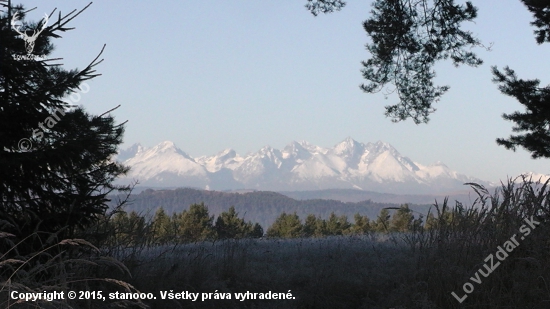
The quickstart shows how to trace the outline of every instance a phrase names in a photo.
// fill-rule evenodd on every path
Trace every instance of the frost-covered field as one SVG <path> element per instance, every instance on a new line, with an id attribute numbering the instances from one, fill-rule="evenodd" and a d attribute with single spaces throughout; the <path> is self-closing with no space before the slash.
<path id="1" fill-rule="evenodd" d="M 183 307 L 196 308 L 389 308 L 409 297 L 408 288 L 416 285 L 415 271 L 417 259 L 399 237 L 384 235 L 364 235 L 301 239 L 255 239 L 233 240 L 148 248 L 141 252 L 139 261 L 135 261 L 132 268 L 133 280 L 137 288 L 145 292 L 172 290 L 176 292 L 187 291 L 203 293 L 215 292 L 222 293 L 231 293 L 232 299 L 196 301 L 178 301 Z M 255 292 L 260 293 L 273 292 L 286 293 L 290 290 L 295 300 L 235 300 L 235 293 Z M 157 300 L 153 308 L 177 308 L 174 300 Z"/>
<path id="2" fill-rule="evenodd" d="M 407 233 L 380 234 L 375 233 L 359 236 L 339 236 L 319 238 L 274 239 L 249 239 L 202 242 L 172 246 L 129 248 L 120 251 L 110 250 L 131 269 L 132 278 L 123 278 L 142 292 L 156 294 L 172 292 L 207 293 L 205 301 L 159 299 L 146 303 L 153 308 L 333 308 L 415 309 L 484 308 L 549 308 L 550 298 L 550 194 L 546 186 L 533 186 L 529 181 L 519 185 L 511 182 L 492 195 L 483 191 L 472 207 L 464 208 L 460 203 L 451 208 L 445 203 L 437 208 L 438 218 L 430 228 L 419 228 Z M 293 300 L 235 299 L 237 294 L 248 293 L 251 298 L 268 293 L 292 294 Z M 510 239 L 516 239 L 518 244 L 511 247 Z M 529 233 L 523 232 L 530 226 Z M 502 247 L 507 247 L 504 255 Z"/>
<path id="3" fill-rule="evenodd" d="M 145 303 L 154 308 L 377 308 L 423 309 L 434 308 L 502 308 L 508 302 L 512 308 L 544 308 L 550 298 L 550 291 L 544 283 L 550 277 L 549 258 L 542 252 L 548 252 L 548 248 L 543 248 L 538 252 L 518 248 L 487 277 L 481 276 L 479 284 L 472 283 L 470 279 L 483 264 L 488 252 L 494 252 L 498 246 L 481 244 L 475 239 L 457 238 L 453 240 L 435 238 L 427 247 L 411 246 L 411 240 L 428 236 L 393 234 L 395 235 L 345 236 L 324 238 L 294 239 L 255 239 L 206 242 L 168 247 L 148 248 L 141 252 L 138 260 L 129 260 L 126 264 L 130 267 L 133 277 L 128 279 L 139 291 L 155 293 L 158 297 L 160 291 L 197 293 L 198 301 L 159 299 Z M 291 300 L 236 299 L 237 293 L 289 293 L 296 298 Z M 469 294 L 464 293 L 463 284 L 471 282 L 475 290 Z M 452 291 L 461 297 L 468 295 L 462 304 L 451 295 Z M 212 293 L 209 299 L 201 300 L 202 293 Z M 531 249 L 533 243 L 521 243 Z M 216 295 L 223 295 L 225 299 L 215 299 Z"/>

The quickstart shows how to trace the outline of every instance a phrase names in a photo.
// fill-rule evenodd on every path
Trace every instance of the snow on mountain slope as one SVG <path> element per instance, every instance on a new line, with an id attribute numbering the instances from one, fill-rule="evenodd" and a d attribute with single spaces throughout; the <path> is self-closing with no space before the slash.
<path id="1" fill-rule="evenodd" d="M 335 146 L 332 150 L 331 153 L 343 160 L 349 169 L 357 169 L 357 168 L 362 156 L 365 152 L 365 145 L 354 140 L 350 136 L 343 141 Z"/>
<path id="2" fill-rule="evenodd" d="M 269 146 L 265 146 L 257 152 L 244 158 L 241 164 L 234 169 L 236 178 L 238 180 L 245 180 L 256 177 L 265 176 L 269 174 L 277 173 L 282 164 L 282 155 L 280 151 Z"/>
<path id="3" fill-rule="evenodd" d="M 371 163 L 367 165 L 367 169 L 369 173 L 373 179 L 379 182 L 389 181 L 400 182 L 404 182 L 408 177 L 415 178 L 411 172 L 407 169 L 404 166 L 401 162 L 390 153 L 391 152 L 387 150 L 377 155 Z"/>
<path id="4" fill-rule="evenodd" d="M 544 183 L 549 180 L 550 180 L 550 175 L 537 173 L 529 172 L 527 172 L 515 177 L 518 177 L 514 180 L 519 183 L 523 182 L 523 178 L 521 177 L 525 177 L 526 180 L 530 180 L 534 182 Z"/>
<path id="5" fill-rule="evenodd" d="M 416 174 L 422 178 L 427 180 L 431 179 L 442 178 L 450 178 L 462 180 L 467 181 L 469 178 L 464 175 L 459 174 L 455 171 L 450 170 L 446 165 L 438 161 L 434 164 L 427 166 L 422 165 L 418 163 L 416 163 L 420 170 Z"/>
<path id="6" fill-rule="evenodd" d="M 337 177 L 341 174 L 335 166 L 341 165 L 343 164 L 334 164 L 334 162 L 328 159 L 324 156 L 317 154 L 311 156 L 308 160 L 295 165 L 295 166 L 291 171 L 294 175 L 296 179 L 310 180 L 315 179 L 319 179 L 327 177 Z"/>
<path id="7" fill-rule="evenodd" d="M 128 148 L 128 149 L 120 151 L 116 157 L 117 161 L 124 161 L 133 157 L 138 153 L 144 151 L 145 149 L 141 144 L 137 143 Z"/>
<path id="8" fill-rule="evenodd" d="M 131 178 L 138 179 L 141 184 L 164 186 L 169 186 L 178 185 L 180 178 L 182 183 L 188 184 L 196 184 L 202 187 L 209 182 L 206 169 L 187 154 L 176 147 L 173 142 L 165 141 L 152 148 L 137 152 L 135 156 L 125 161 L 124 164 L 130 166 L 131 170 L 127 178 Z"/>
<path id="9" fill-rule="evenodd" d="M 306 148 L 308 145 L 304 143 L 300 143 L 293 141 L 283 149 L 281 153 L 283 159 L 288 160 L 292 160 L 297 163 L 301 163 L 311 158 L 313 155 L 314 150 L 310 147 Z"/>
<path id="10" fill-rule="evenodd" d="M 482 181 L 456 173 L 440 162 L 427 166 L 417 163 L 402 155 L 391 145 L 380 141 L 366 144 L 358 142 L 349 137 L 331 148 L 323 148 L 304 141 L 290 143 L 281 151 L 268 146 L 264 147 L 257 152 L 240 157 L 233 149 L 227 149 L 212 156 L 203 156 L 195 159 L 176 147 L 172 142 L 164 142 L 150 149 L 135 145 L 120 154 L 119 158 L 135 154 L 123 162 L 132 168 L 127 179 L 138 179 L 140 183 L 152 186 L 187 186 L 222 190 L 226 189 L 293 190 L 310 190 L 336 188 L 351 188 L 394 193 L 415 193 L 440 192 L 465 188 L 461 184 L 469 181 L 483 183 Z"/>
<path id="11" fill-rule="evenodd" d="M 213 173 L 218 171 L 225 167 L 230 169 L 234 169 L 239 166 L 243 162 L 243 158 L 237 155 L 235 151 L 231 149 L 227 149 L 220 152 L 215 155 L 208 157 L 205 156 L 194 159 L 197 163 L 205 167 L 208 171 Z"/>

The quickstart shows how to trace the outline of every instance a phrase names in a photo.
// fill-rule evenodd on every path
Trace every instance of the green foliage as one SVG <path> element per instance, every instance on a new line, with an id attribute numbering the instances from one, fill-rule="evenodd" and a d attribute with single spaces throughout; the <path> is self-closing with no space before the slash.
<path id="1" fill-rule="evenodd" d="M 283 212 L 276 220 L 271 227 L 268 228 L 266 235 L 269 237 L 294 238 L 302 236 L 302 225 L 300 219 L 296 213 L 292 214 L 287 214 Z"/>
<path id="2" fill-rule="evenodd" d="M 213 239 L 259 238 L 264 235 L 263 228 L 258 223 L 246 222 L 240 218 L 234 207 L 219 215 L 214 226 L 213 217 L 209 215 L 208 208 L 202 203 L 191 205 L 189 210 L 173 214 L 170 218 L 166 213 L 163 208 L 159 208 L 149 223 L 136 213 L 117 212 L 110 221 L 111 230 L 115 231 L 116 237 L 107 243 L 111 245 L 125 243 L 129 245 L 138 245 L 144 242 L 150 245 L 184 243 Z M 337 236 L 342 235 L 359 235 L 373 232 L 384 233 L 393 232 L 398 233 L 427 232 L 442 229 L 452 229 L 465 224 L 476 225 L 479 219 L 471 209 L 465 209 L 459 202 L 455 208 L 448 208 L 446 199 L 442 208 L 435 204 L 437 212 L 428 212 L 425 224 L 422 215 L 415 217 L 408 204 L 404 204 L 399 207 L 389 207 L 381 210 L 375 221 L 371 222 L 369 218 L 358 213 L 354 214 L 354 223 L 350 223 L 345 215 L 338 216 L 332 212 L 326 220 L 313 214 L 309 214 L 302 223 L 296 213 L 292 214 L 282 213 L 268 230 L 266 236 L 284 238 Z M 408 239 L 407 241 L 414 242 L 418 240 Z M 390 215 L 392 209 L 396 211 Z"/>
<path id="3" fill-rule="evenodd" d="M 82 70 L 65 70 L 60 64 L 50 60 L 30 60 L 14 59 L 13 55 L 26 55 L 25 43 L 11 25 L 12 18 L 17 12 L 21 31 L 33 31 L 45 23 L 24 22 L 27 11 L 21 6 L 8 7 L 0 12 L 0 123 L 0 218 L 11 222 L 5 230 L 21 237 L 40 231 L 47 233 L 57 233 L 60 238 L 70 237 L 94 223 L 107 209 L 107 194 L 118 189 L 129 190 L 129 187 L 113 186 L 113 181 L 129 169 L 112 159 L 121 143 L 124 130 L 123 124 L 116 124 L 111 114 L 93 115 L 85 112 L 81 106 L 73 109 L 66 100 L 69 95 L 81 92 L 83 82 L 99 75 L 94 69 L 102 60 L 95 59 Z M 50 56 L 53 49 L 52 39 L 61 37 L 60 32 L 71 30 L 66 24 L 83 11 L 75 11 L 65 15 L 52 14 L 51 22 L 35 40 L 33 54 Z M 28 248 L 31 252 L 37 248 Z"/>
<path id="4" fill-rule="evenodd" d="M 113 300 L 107 297 L 105 301 L 75 300 L 67 298 L 68 291 L 101 291 L 106 294 L 115 290 L 137 291 L 120 277 L 131 276 L 125 265 L 113 258 L 105 255 L 92 241 L 109 239 L 111 226 L 107 222 L 108 195 L 114 191 L 130 192 L 130 186 L 119 186 L 112 184 L 115 179 L 127 172 L 128 168 L 112 159 L 122 141 L 125 124 L 117 124 L 109 112 L 99 115 L 88 114 L 83 107 L 76 107 L 67 101 L 69 95 L 76 93 L 77 97 L 91 89 L 83 82 L 98 76 L 94 67 L 102 62 L 101 53 L 81 70 L 66 70 L 57 61 L 62 58 L 50 59 L 54 48 L 53 39 L 60 38 L 62 33 L 72 29 L 67 24 L 87 8 L 64 15 L 51 10 L 49 23 L 43 20 L 37 23 L 25 19 L 27 11 L 22 5 L 12 6 L 10 1 L 1 1 L 0 16 L 0 308 L 106 308 L 145 307 L 140 300 Z M 120 235 L 128 236 L 129 230 L 139 230 L 144 222 L 124 213 L 114 217 L 114 225 Z M 64 297 L 51 301 L 40 299 L 27 302 L 12 298 L 12 291 L 39 294 L 51 292 L 64 293 Z M 20 33 L 35 34 L 31 44 L 21 39 Z M 136 240 L 132 231 L 129 244 Z M 91 230 L 95 231 L 95 235 L 86 234 Z"/>
<path id="5" fill-rule="evenodd" d="M 532 14 L 535 19 L 531 24 L 539 29 L 533 31 L 535 35 L 537 43 L 541 44 L 545 42 L 550 42 L 550 2 L 543 0 L 521 0 L 527 7 Z"/>
<path id="6" fill-rule="evenodd" d="M 209 215 L 208 208 L 202 203 L 191 205 L 189 210 L 173 214 L 170 218 L 166 213 L 163 208 L 159 208 L 149 223 L 144 217 L 134 213 L 118 212 L 109 220 L 110 230 L 114 231 L 113 240 L 106 242 L 111 245 L 125 243 L 130 246 L 145 243 L 149 245 L 185 243 L 194 242 L 211 239 L 225 239 L 256 238 L 264 236 L 264 230 L 258 223 L 246 222 L 241 218 L 233 207 L 219 215 L 214 226 L 213 217 Z M 425 224 L 422 215 L 415 217 L 408 204 L 404 204 L 399 207 L 389 207 L 381 210 L 376 220 L 371 222 L 368 217 L 358 213 L 354 214 L 354 223 L 349 222 L 347 216 L 331 213 L 326 220 L 313 214 L 309 214 L 302 223 L 297 213 L 289 214 L 283 212 L 267 230 L 266 236 L 284 238 L 337 236 L 342 235 L 360 235 L 372 232 L 385 233 L 392 232 L 403 233 L 434 230 L 444 228 L 453 228 L 465 222 L 475 225 L 477 221 L 471 214 L 471 210 L 465 210 L 459 203 L 455 209 L 448 208 L 445 200 L 444 207 L 439 208 L 436 203 L 437 217 L 433 212 L 429 212 Z M 397 210 L 390 214 L 391 209 Z"/>
<path id="7" fill-rule="evenodd" d="M 176 236 L 184 241 L 197 241 L 209 239 L 215 239 L 216 233 L 213 224 L 214 216 L 209 216 L 208 207 L 202 203 L 200 204 L 194 204 L 190 206 L 189 210 L 186 210 L 176 216 L 174 223 L 177 227 L 177 231 Z"/>
<path id="8" fill-rule="evenodd" d="M 462 30 L 460 26 L 463 21 L 473 21 L 477 15 L 477 10 L 469 1 L 464 5 L 457 5 L 452 1 L 408 0 L 404 1 L 386 0 L 376 0 L 373 4 L 372 16 L 364 22 L 364 28 L 373 42 L 366 46 L 372 57 L 363 63 L 363 76 L 370 83 L 360 86 L 362 90 L 368 93 L 378 92 L 388 83 L 393 85 L 400 100 L 398 104 L 386 107 L 386 115 L 396 122 L 412 118 L 415 123 L 428 122 L 428 115 L 436 110 L 431 106 L 450 88 L 447 86 L 434 86 L 433 80 L 436 75 L 433 67 L 437 61 L 451 58 L 455 65 L 464 64 L 478 66 L 483 62 L 469 49 L 480 44 L 471 32 Z"/>
<path id="9" fill-rule="evenodd" d="M 437 228 L 438 219 L 434 216 L 433 212 L 429 212 L 426 218 L 426 223 L 425 221 L 424 229 L 428 230 L 432 230 L 436 228 Z"/>
<path id="10" fill-rule="evenodd" d="M 347 217 L 343 215 L 341 216 L 337 216 L 333 213 L 331 213 L 328 220 L 327 221 L 326 226 L 326 230 L 328 235 L 340 235 L 349 234 L 350 232 L 351 225 L 348 221 Z"/>
<path id="11" fill-rule="evenodd" d="M 365 234 L 371 231 L 371 227 L 370 220 L 367 216 L 362 216 L 358 213 L 357 212 L 354 216 L 354 223 L 351 228 L 351 233 L 354 234 Z"/>
<path id="12" fill-rule="evenodd" d="M 390 222 L 390 231 L 395 232 L 407 232 L 411 230 L 413 225 L 414 220 L 414 216 L 409 208 L 408 203 L 400 206 L 398 210 L 392 215 Z"/>
<path id="13" fill-rule="evenodd" d="M 362 25 L 373 41 L 366 46 L 372 57 L 363 63 L 362 75 L 370 83 L 361 85 L 361 89 L 368 93 L 378 92 L 388 84 L 392 84 L 394 88 L 387 93 L 396 92 L 400 100 L 398 104 L 387 106 L 385 114 L 395 122 L 412 118 L 415 123 L 428 123 L 430 114 L 436 110 L 432 106 L 448 90 L 450 86 L 434 86 L 433 81 L 436 75 L 433 67 L 437 61 L 451 58 L 455 66 L 462 64 L 478 66 L 483 62 L 469 49 L 483 45 L 468 31 L 464 31 L 460 25 L 465 21 L 473 21 L 477 16 L 477 9 L 469 0 L 463 5 L 456 5 L 453 0 L 440 1 L 434 0 L 374 0 L 371 16 Z M 550 121 L 550 86 L 539 88 L 539 79 L 527 80 L 518 79 L 513 70 L 507 67 L 501 72 L 493 66 L 494 82 L 498 83 L 502 93 L 516 98 L 525 108 L 524 114 L 517 111 L 511 114 L 503 114 L 503 118 L 515 123 L 513 132 L 526 132 L 521 135 L 511 135 L 508 139 L 498 138 L 496 143 L 514 151 L 519 145 L 531 153 L 533 158 L 550 157 L 550 129 L 548 125 Z M 550 42 L 550 2 L 542 0 L 520 0 L 534 16 L 533 24 L 536 41 L 539 44 Z M 346 3 L 342 1 L 308 1 L 307 8 L 316 16 L 319 12 L 328 13 L 341 9 Z"/>
<path id="14" fill-rule="evenodd" d="M 518 184 L 512 182 L 499 189 L 488 199 L 484 189 L 477 187 L 482 196 L 466 207 L 456 203 L 452 208 L 446 199 L 442 205 L 435 204 L 435 221 L 443 213 L 456 213 L 452 222 L 430 230 L 412 230 L 406 233 L 374 234 L 367 237 L 333 237 L 322 239 L 297 239 L 237 240 L 212 243 L 201 243 L 185 245 L 157 259 L 149 259 L 139 266 L 133 275 L 135 286 L 145 292 L 171 289 L 185 291 L 190 285 L 196 291 L 213 291 L 223 286 L 225 291 L 240 293 L 244 286 L 252 292 L 264 292 L 268 287 L 273 291 L 291 290 L 296 299 L 278 301 L 272 306 L 264 300 L 250 299 L 244 303 L 237 299 L 223 300 L 223 308 L 314 308 L 318 309 L 351 308 L 483 309 L 490 308 L 547 308 L 548 290 L 544 282 L 550 282 L 550 259 L 548 243 L 550 236 L 550 193 L 546 185 L 534 184 Z M 495 253 L 514 233 L 520 244 L 505 260 L 499 260 Z M 462 304 L 457 301 L 450 292 L 463 296 L 463 284 L 479 277 L 482 281 Z M 539 225 L 521 240 L 519 230 L 522 225 L 528 226 L 524 221 L 534 215 Z M 196 308 L 220 308 L 220 301 L 194 302 Z M 499 265 L 486 277 L 477 272 L 480 268 L 486 275 L 491 268 L 489 254 L 493 255 L 494 265 Z M 186 300 L 173 300 L 174 307 L 184 307 L 191 302 Z M 166 300 L 154 300 L 155 308 L 166 308 Z M 316 216 L 308 216 L 303 224 L 315 222 Z"/>
<path id="15" fill-rule="evenodd" d="M 133 210 L 129 215 L 126 211 L 121 211 L 116 213 L 108 223 L 113 234 L 111 236 L 107 245 L 114 246 L 124 244 L 130 246 L 135 246 L 141 243 L 150 234 L 149 231 L 150 227 L 147 223 L 144 217 L 140 216 Z"/>
<path id="16" fill-rule="evenodd" d="M 245 230 L 245 224 L 244 220 L 238 217 L 238 213 L 236 212 L 233 206 L 226 212 L 221 213 L 216 220 L 215 227 L 219 239 L 234 238 L 240 238 L 244 236 Z"/>
<path id="17" fill-rule="evenodd" d="M 540 81 L 536 79 L 532 80 L 528 80 L 518 79 L 514 71 L 507 67 L 501 72 L 493 66 L 494 82 L 499 83 L 499 89 L 502 93 L 515 98 L 525 107 L 525 112 L 523 113 L 517 111 L 511 114 L 503 114 L 502 118 L 516 123 L 512 130 L 515 132 L 525 132 L 525 134 L 517 135 L 512 135 L 507 139 L 498 138 L 496 143 L 514 151 L 520 146 L 530 152 L 533 158 L 546 157 L 550 157 L 550 128 L 548 125 L 550 122 L 550 86 L 544 87 L 539 87 Z"/>
<path id="18" fill-rule="evenodd" d="M 388 210 L 386 209 L 382 209 L 375 222 L 373 222 L 373 229 L 377 232 L 389 232 L 390 226 L 390 215 Z"/>
<path id="19" fill-rule="evenodd" d="M 254 238 L 259 238 L 264 236 L 264 230 L 262 227 L 259 223 L 254 223 L 253 228 L 252 226 L 252 231 L 249 235 L 249 237 Z"/>
<path id="20" fill-rule="evenodd" d="M 252 222 L 245 222 L 244 219 L 238 217 L 238 213 L 236 212 L 235 207 L 232 206 L 227 212 L 223 212 L 217 219 L 215 225 L 215 229 L 217 233 L 217 237 L 220 239 L 237 238 L 242 238 L 253 237 L 255 238 L 263 236 L 263 230 L 259 224 L 252 224 Z"/>
<path id="21" fill-rule="evenodd" d="M 357 212 L 375 219 L 381 209 L 386 207 L 399 206 L 399 204 L 380 203 L 367 200 L 359 202 L 342 202 L 338 200 L 340 195 L 354 194 L 346 190 L 335 190 L 339 196 L 331 196 L 327 195 L 327 199 L 291 198 L 280 193 L 263 191 L 244 193 L 233 193 L 201 190 L 188 188 L 181 188 L 173 190 L 147 190 L 132 196 L 132 204 L 126 207 L 128 211 L 134 210 L 139 213 L 145 213 L 161 205 L 168 214 L 181 212 L 182 205 L 189 205 L 199 203 L 205 203 L 208 207 L 211 215 L 218 216 L 233 206 L 238 214 L 246 214 L 247 220 L 258 223 L 267 229 L 281 213 L 295 213 L 301 218 L 306 218 L 308 214 L 314 214 L 326 219 L 333 212 L 338 215 L 345 215 L 351 219 Z M 415 205 L 415 210 L 426 213 L 430 205 Z"/>
<path id="22" fill-rule="evenodd" d="M 133 211 L 129 214 L 124 211 L 118 211 L 110 218 L 105 219 L 105 224 L 95 232 L 107 233 L 108 237 L 104 242 L 105 246 L 126 247 L 130 248 L 168 244 L 174 244 L 194 242 L 206 240 L 237 238 L 258 238 L 263 236 L 264 232 L 262 227 L 258 223 L 246 222 L 239 217 L 233 206 L 217 218 L 215 226 L 213 223 L 213 216 L 210 216 L 208 208 L 204 203 L 190 205 L 189 209 L 169 216 L 163 207 L 158 208 L 153 217 L 149 220 Z"/>
<path id="23" fill-rule="evenodd" d="M 292 215 L 284 213 L 280 215 L 272 226 L 267 229 L 267 237 L 295 238 L 296 237 L 319 237 L 357 234 L 364 234 L 371 231 L 371 224 L 368 217 L 357 214 L 354 216 L 355 220 L 354 224 L 350 223 L 345 215 L 338 216 L 334 213 L 330 214 L 327 220 L 313 214 L 309 214 L 302 225 L 299 217 L 295 214 Z M 382 210 L 386 212 L 387 210 Z"/>
<path id="24" fill-rule="evenodd" d="M 346 4 L 346 2 L 342 0 L 307 0 L 308 3 L 304 6 L 316 17 L 319 13 L 331 13 L 335 11 L 340 11 Z"/>
<path id="25" fill-rule="evenodd" d="M 152 220 L 152 231 L 158 243 L 163 244 L 171 241 L 176 235 L 176 229 L 175 225 L 176 219 L 174 218 L 170 218 L 161 206 L 156 212 Z"/>
<path id="26" fill-rule="evenodd" d="M 320 218 L 312 214 L 309 214 L 306 218 L 303 227 L 302 231 L 302 235 L 305 237 L 317 237 L 325 235 L 326 226 L 326 222 Z"/>

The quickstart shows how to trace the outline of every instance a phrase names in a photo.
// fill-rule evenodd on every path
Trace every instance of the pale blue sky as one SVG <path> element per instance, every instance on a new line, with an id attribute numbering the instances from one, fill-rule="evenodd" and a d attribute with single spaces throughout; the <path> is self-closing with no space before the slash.
<path id="1" fill-rule="evenodd" d="M 369 15 L 371 1 L 351 0 L 341 12 L 314 17 L 304 8 L 305 0 L 197 0 L 193 1 L 97 1 L 86 11 L 69 24 L 75 28 L 53 43 L 57 46 L 54 56 L 63 57 L 66 68 L 84 68 L 107 43 L 103 61 L 96 69 L 104 75 L 89 82 L 90 91 L 82 96 L 80 103 L 93 113 L 102 113 L 121 103 L 115 114 L 119 121 L 128 120 L 124 148 L 138 142 L 148 147 L 169 139 L 192 156 L 211 155 L 226 148 L 232 148 L 242 155 L 268 145 L 280 149 L 293 140 L 304 140 L 328 148 L 349 136 L 361 142 L 385 141 L 413 160 L 426 165 L 440 160 L 459 172 L 486 180 L 494 181 L 526 171 L 549 173 L 550 160 L 532 160 L 526 151 L 512 152 L 496 145 L 495 138 L 509 136 L 513 124 L 502 120 L 501 113 L 522 109 L 514 99 L 503 96 L 491 81 L 490 65 L 510 66 L 523 78 L 539 78 L 544 86 L 550 82 L 550 45 L 536 45 L 530 24 L 531 16 L 518 0 L 473 0 L 480 12 L 476 23 L 467 25 L 486 44 L 494 43 L 492 51 L 476 50 L 486 63 L 478 68 L 463 67 L 456 69 L 449 63 L 439 64 L 436 83 L 452 87 L 436 106 L 437 110 L 428 125 L 416 125 L 410 120 L 395 124 L 383 116 L 385 105 L 394 104 L 398 98 L 364 94 L 358 87 L 363 82 L 360 62 L 370 57 L 363 45 L 369 40 L 361 24 Z M 22 1 L 29 8 L 38 6 L 28 17 L 37 20 L 56 7 L 64 13 L 84 7 L 88 1 L 42 1 Z"/>

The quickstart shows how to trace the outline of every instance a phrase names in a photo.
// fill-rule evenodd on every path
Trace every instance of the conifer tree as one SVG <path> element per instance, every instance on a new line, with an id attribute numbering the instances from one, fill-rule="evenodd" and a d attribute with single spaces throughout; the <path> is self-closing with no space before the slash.
<path id="1" fill-rule="evenodd" d="M 315 225 L 315 229 L 314 236 L 316 237 L 320 237 L 324 236 L 329 235 L 329 234 L 327 226 L 327 221 L 318 217 Z"/>
<path id="2" fill-rule="evenodd" d="M 243 218 L 239 218 L 234 206 L 231 206 L 227 212 L 223 212 L 217 217 L 215 225 L 215 229 L 217 233 L 218 238 L 222 239 L 231 238 L 259 237 L 263 236 L 263 230 L 259 224 L 254 225 L 250 222 L 245 222 Z"/>
<path id="3" fill-rule="evenodd" d="M 348 233 L 350 228 L 351 228 L 351 224 L 348 221 L 346 216 L 344 215 L 340 216 L 336 216 L 333 211 L 329 216 L 329 218 L 326 222 L 326 224 L 328 235 L 341 235 L 346 234 Z"/>
<path id="4" fill-rule="evenodd" d="M 272 226 L 268 228 L 267 233 L 267 237 L 295 238 L 302 236 L 302 225 L 298 215 L 296 213 L 290 214 L 286 214 L 284 211 L 276 220 L 272 225 Z"/>
<path id="5" fill-rule="evenodd" d="M 38 22 L 26 21 L 27 13 L 22 5 L 14 6 L 8 1 L 0 12 L 0 217 L 10 223 L 7 230 L 21 237 L 40 231 L 48 233 L 57 232 L 59 237 L 70 236 L 93 223 L 107 208 L 107 194 L 118 189 L 129 190 L 129 187 L 120 187 L 113 185 L 113 180 L 127 171 L 126 167 L 112 160 L 122 140 L 124 129 L 122 124 L 116 124 L 114 118 L 108 113 L 100 115 L 89 114 L 81 107 L 73 108 L 66 100 L 67 96 L 79 91 L 82 83 L 100 75 L 94 69 L 101 63 L 100 54 L 81 70 L 68 70 L 63 68 L 59 60 L 50 59 L 53 48 L 53 39 L 60 39 L 62 33 L 72 29 L 66 25 L 87 8 L 64 15 L 51 13 Z"/>
<path id="6" fill-rule="evenodd" d="M 390 228 L 390 216 L 389 211 L 385 208 L 383 208 L 380 212 L 376 220 L 373 224 L 374 230 L 378 232 L 388 232 Z"/>
<path id="7" fill-rule="evenodd" d="M 366 45 L 371 57 L 363 63 L 362 75 L 368 82 L 360 87 L 364 92 L 372 93 L 381 91 L 386 85 L 390 84 L 399 97 L 399 103 L 386 107 L 386 115 L 396 122 L 410 118 L 416 123 L 428 122 L 430 113 L 434 112 L 433 104 L 448 90 L 449 86 L 437 86 L 432 83 L 436 75 L 433 68 L 436 62 L 450 58 L 455 66 L 465 64 L 478 67 L 482 62 L 470 49 L 476 46 L 482 46 L 478 39 L 470 32 L 462 29 L 461 24 L 466 21 L 473 21 L 477 16 L 477 9 L 469 1 L 464 5 L 456 5 L 453 0 L 448 1 L 412 0 L 399 1 L 391 0 L 374 0 L 371 15 L 362 25 L 372 41 Z M 323 5 L 314 6 L 309 3 L 305 5 L 315 16 L 320 11 L 326 13 L 341 9 L 345 5 L 345 1 L 320 1 Z"/>
<path id="8" fill-rule="evenodd" d="M 327 225 L 327 221 L 322 219 L 319 217 L 312 214 L 309 214 L 306 218 L 302 228 L 302 236 L 307 237 L 322 237 L 330 234 Z"/>
<path id="9" fill-rule="evenodd" d="M 414 217 L 411 210 L 409 208 L 408 203 L 400 206 L 398 210 L 392 215 L 390 222 L 390 230 L 396 232 L 407 232 L 413 228 Z"/>
<path id="10" fill-rule="evenodd" d="M 113 246 L 134 246 L 141 243 L 147 243 L 148 239 L 147 238 L 149 230 L 145 218 L 139 215 L 134 210 L 129 213 L 122 211 L 118 211 L 108 221 L 110 236 L 111 237 L 106 239 L 108 245 Z"/>
<path id="11" fill-rule="evenodd" d="M 351 233 L 356 234 L 363 234 L 368 233 L 371 229 L 371 225 L 368 216 L 362 216 L 358 213 L 357 212 L 354 216 L 354 223 L 351 228 Z"/>
<path id="12" fill-rule="evenodd" d="M 129 239 L 129 232 L 130 232 L 129 228 L 130 224 L 129 219 L 127 212 L 123 211 L 119 211 L 112 216 L 108 221 L 111 234 L 111 240 L 125 239 L 123 240 Z M 110 243 L 110 245 L 116 245 L 116 243 Z"/>
<path id="13" fill-rule="evenodd" d="M 197 241 L 209 239 L 214 239 L 216 235 L 216 232 L 213 225 L 214 216 L 209 215 L 208 207 L 203 203 L 198 204 L 192 204 L 189 209 L 182 212 L 176 223 L 178 231 L 177 234 L 185 241 Z"/>
<path id="14" fill-rule="evenodd" d="M 310 237 L 315 236 L 317 225 L 317 218 L 314 214 L 309 214 L 306 218 L 303 227 L 303 236 L 306 237 Z"/>
<path id="15" fill-rule="evenodd" d="M 215 227 L 218 237 L 222 239 L 229 238 L 240 238 L 244 236 L 245 224 L 244 220 L 239 218 L 234 206 L 231 206 L 229 210 L 220 214 L 216 220 Z"/>
<path id="16" fill-rule="evenodd" d="M 446 85 L 438 86 L 432 84 L 437 72 L 433 69 L 436 62 L 451 59 L 455 66 L 465 64 L 478 67 L 483 62 L 471 51 L 472 47 L 484 47 L 481 43 L 470 31 L 464 30 L 463 23 L 474 21 L 477 16 L 477 9 L 469 0 L 463 5 L 455 4 L 454 0 L 441 1 L 429 0 L 374 0 L 372 13 L 363 24 L 365 30 L 371 39 L 371 43 L 367 44 L 367 49 L 371 55 L 370 59 L 363 61 L 362 75 L 368 82 L 360 87 L 369 94 L 380 91 L 388 84 L 392 85 L 390 92 L 395 92 L 399 98 L 399 103 L 386 107 L 386 115 L 396 122 L 411 118 L 416 124 L 429 122 L 429 115 L 436 110 L 433 106 L 450 87 Z M 509 66 L 502 71 L 492 66 L 493 80 L 503 94 L 516 98 L 525 110 L 502 115 L 503 119 L 514 122 L 512 131 L 516 133 L 506 138 L 497 138 L 497 144 L 514 151 L 520 146 L 530 152 L 533 158 L 550 158 L 550 85 L 540 86 L 540 79 L 520 79 Z M 536 44 L 550 43 L 550 1 L 542 0 L 520 0 L 532 15 Z M 340 10 L 345 6 L 346 2 L 342 0 L 307 0 L 306 7 L 315 17 L 320 13 L 329 13 Z"/>
<path id="17" fill-rule="evenodd" d="M 148 242 L 149 229 L 147 224 L 145 218 L 132 210 L 128 216 L 128 225 L 130 235 L 130 239 L 129 244 L 133 246 L 139 244 L 143 244 Z"/>
<path id="18" fill-rule="evenodd" d="M 512 135 L 507 138 L 497 138 L 497 144 L 501 145 L 508 149 L 515 151 L 519 146 L 530 152 L 533 158 L 539 158 L 541 157 L 550 158 L 550 128 L 548 124 L 550 123 L 550 86 L 541 87 L 538 79 L 529 80 L 519 79 L 513 70 L 506 66 L 503 72 L 499 71 L 496 67 L 493 66 L 494 82 L 499 84 L 499 90 L 504 94 L 516 98 L 518 102 L 524 106 L 526 112 L 521 112 L 517 111 L 510 114 L 502 114 L 504 119 L 514 122 L 513 132 L 518 132 L 523 134 Z"/>
<path id="19" fill-rule="evenodd" d="M 249 235 L 250 237 L 255 238 L 260 238 L 264 236 L 264 230 L 262 226 L 258 223 L 254 223 L 253 228 L 252 226 L 252 231 Z"/>
<path id="20" fill-rule="evenodd" d="M 152 227 L 154 235 L 158 243 L 163 244 L 168 242 L 173 239 L 176 235 L 174 225 L 174 221 L 170 216 L 169 217 L 161 206 L 156 212 L 152 220 Z"/>

